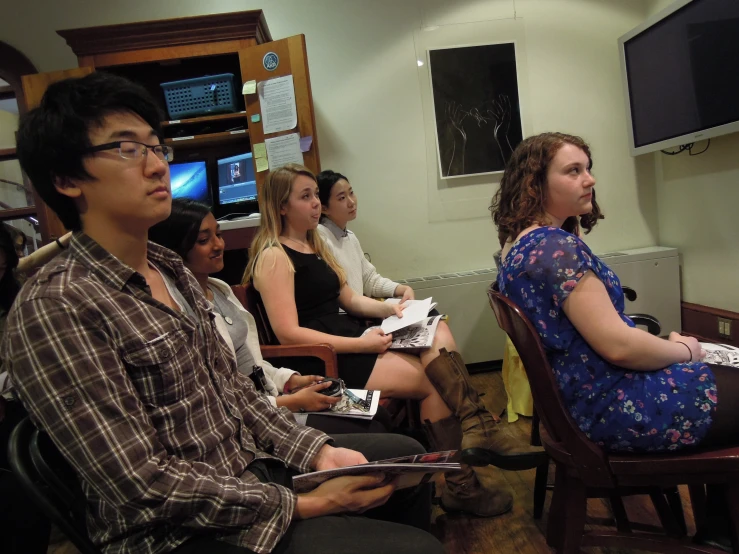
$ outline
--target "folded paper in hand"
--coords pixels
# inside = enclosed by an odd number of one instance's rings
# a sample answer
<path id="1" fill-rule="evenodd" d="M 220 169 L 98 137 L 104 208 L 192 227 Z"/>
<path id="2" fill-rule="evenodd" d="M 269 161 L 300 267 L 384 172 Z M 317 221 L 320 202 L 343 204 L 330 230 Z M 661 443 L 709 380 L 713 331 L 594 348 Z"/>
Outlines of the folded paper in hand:
<path id="1" fill-rule="evenodd" d="M 432 298 L 430 297 L 424 300 L 407 301 L 403 313 L 403 317 L 399 318 L 393 315 L 383 320 L 381 328 L 384 333 L 389 334 L 398 330 L 426 319 L 432 308 Z"/>
<path id="2" fill-rule="evenodd" d="M 297 475 L 293 477 L 293 486 L 294 492 L 299 494 L 311 491 L 327 480 L 342 476 L 355 476 L 377 474 L 384 474 L 386 478 L 379 486 L 398 478 L 397 489 L 410 487 L 429 481 L 433 474 L 440 472 L 461 471 L 461 466 L 458 462 L 458 450 L 436 452 L 383 460 L 352 466 Z"/>

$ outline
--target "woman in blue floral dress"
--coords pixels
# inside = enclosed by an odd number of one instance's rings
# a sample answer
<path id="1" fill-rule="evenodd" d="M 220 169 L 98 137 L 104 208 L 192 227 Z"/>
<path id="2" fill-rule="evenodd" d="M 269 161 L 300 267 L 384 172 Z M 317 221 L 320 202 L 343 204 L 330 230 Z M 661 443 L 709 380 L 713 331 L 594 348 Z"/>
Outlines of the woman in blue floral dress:
<path id="1" fill-rule="evenodd" d="M 618 277 L 597 257 L 579 237 L 581 227 L 587 234 L 602 216 L 594 196 L 591 153 L 588 146 L 581 138 L 557 133 L 548 133 L 523 140 L 509 161 L 491 208 L 502 248 L 498 285 L 502 293 L 517 304 L 537 329 L 570 414 L 590 440 L 608 450 L 618 452 L 653 452 L 674 451 L 700 444 L 736 442 L 739 424 L 729 408 L 718 410 L 719 392 L 738 389 L 731 368 L 710 366 L 700 361 L 704 354 L 697 339 L 672 333 L 666 341 L 639 329 L 624 314 L 624 297 Z"/>

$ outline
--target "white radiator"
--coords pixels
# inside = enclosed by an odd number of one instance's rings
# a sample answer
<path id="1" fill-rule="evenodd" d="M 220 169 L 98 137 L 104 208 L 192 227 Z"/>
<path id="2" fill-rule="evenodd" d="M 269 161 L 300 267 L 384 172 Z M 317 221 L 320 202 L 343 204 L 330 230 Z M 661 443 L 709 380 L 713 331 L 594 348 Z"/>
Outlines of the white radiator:
<path id="1" fill-rule="evenodd" d="M 437 310 L 450 316 L 449 324 L 461 353 L 468 364 L 498 360 L 502 359 L 506 335 L 500 330 L 487 298 L 487 289 L 498 275 L 494 267 L 477 270 L 409 278 L 398 282 L 411 284 L 420 300 L 431 295 L 438 304 Z M 680 292 L 678 251 L 673 248 L 652 247 L 598 255 L 617 273 L 623 285 L 631 287 L 637 292 L 636 302 L 626 302 L 626 313 L 645 313 L 656 317 L 662 324 L 663 333 L 680 330 Z"/>

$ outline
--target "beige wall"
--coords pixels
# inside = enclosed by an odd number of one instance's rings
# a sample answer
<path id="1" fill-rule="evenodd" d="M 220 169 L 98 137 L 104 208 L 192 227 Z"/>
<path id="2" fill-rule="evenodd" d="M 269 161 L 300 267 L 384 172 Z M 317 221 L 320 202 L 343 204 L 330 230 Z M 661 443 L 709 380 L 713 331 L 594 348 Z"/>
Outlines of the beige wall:
<path id="1" fill-rule="evenodd" d="M 0 18 L 0 38 L 24 52 L 43 72 L 75 66 L 75 57 L 54 30 L 60 29 L 219 12 L 263 8 L 274 38 L 302 33 L 306 34 L 323 167 L 342 171 L 351 178 L 360 197 L 360 218 L 352 226 L 376 265 L 391 278 L 492 266 L 491 256 L 497 247 L 490 217 L 438 221 L 430 217 L 424 114 L 421 105 L 421 88 L 429 85 L 420 81 L 414 35 L 422 28 L 514 17 L 513 0 L 212 0 L 208 3 L 194 0 L 129 0 L 118 2 L 27 0 Z M 531 131 L 560 130 L 583 135 L 593 145 L 599 200 L 608 217 L 587 240 L 597 252 L 655 245 L 658 239 L 654 160 L 635 160 L 628 155 L 622 89 L 616 39 L 645 19 L 644 0 L 516 0 L 516 15 L 524 20 L 529 104 L 523 107 L 529 115 Z M 492 175 L 473 187 L 454 185 L 443 191 L 453 200 L 469 200 L 475 192 L 485 203 L 495 190 L 497 177 Z M 494 42 L 496 37 L 470 31 L 469 44 Z"/>
<path id="2" fill-rule="evenodd" d="M 659 237 L 662 245 L 680 248 L 682 262 L 682 295 L 684 301 L 739 312 L 739 226 L 737 222 L 739 210 L 739 133 L 712 139 L 709 150 L 699 156 L 667 156 L 660 153 L 651 154 L 641 157 L 653 157 L 656 168 L 655 177 L 657 190 Z M 652 0 L 648 7 L 648 15 L 654 14 L 670 4 L 670 0 Z M 698 143 L 695 148 L 701 149 L 705 143 Z"/>
<path id="3" fill-rule="evenodd" d="M 15 133 L 18 123 L 18 115 L 0 108 L 0 148 L 9 148 L 15 146 Z M 13 208 L 26 207 L 28 203 L 25 192 L 17 187 L 7 183 L 0 182 L 0 200 Z M 20 183 L 24 182 L 19 163 L 15 160 L 0 162 L 0 178 Z M 23 231 L 31 238 L 35 235 L 33 225 L 22 219 L 7 222 Z"/>

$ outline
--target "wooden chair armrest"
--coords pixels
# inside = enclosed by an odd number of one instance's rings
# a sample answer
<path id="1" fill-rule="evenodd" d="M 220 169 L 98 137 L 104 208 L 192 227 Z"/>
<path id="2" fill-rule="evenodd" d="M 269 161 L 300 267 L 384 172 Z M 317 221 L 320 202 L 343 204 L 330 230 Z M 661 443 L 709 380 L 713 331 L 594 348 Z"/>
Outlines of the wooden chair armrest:
<path id="1" fill-rule="evenodd" d="M 263 358 L 288 357 L 315 357 L 321 359 L 325 365 L 325 377 L 338 378 L 338 363 L 335 348 L 329 344 L 299 344 L 295 345 L 259 345 Z"/>

